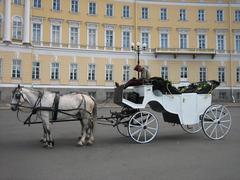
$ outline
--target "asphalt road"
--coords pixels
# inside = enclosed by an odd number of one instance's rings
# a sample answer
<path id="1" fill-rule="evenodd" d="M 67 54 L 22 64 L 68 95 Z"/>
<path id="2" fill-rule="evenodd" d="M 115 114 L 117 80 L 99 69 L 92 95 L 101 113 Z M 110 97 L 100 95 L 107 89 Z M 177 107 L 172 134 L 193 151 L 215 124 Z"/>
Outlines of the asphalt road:
<path id="1" fill-rule="evenodd" d="M 159 115 L 160 130 L 156 138 L 151 142 L 147 144 L 136 144 L 128 138 L 122 137 L 114 128 L 107 126 L 97 125 L 96 130 L 96 141 L 93 146 L 81 147 L 76 146 L 79 134 L 80 126 L 79 122 L 57 123 L 53 124 L 52 128 L 55 140 L 55 149 L 47 149 L 43 148 L 39 141 L 42 131 L 41 125 L 25 126 L 17 120 L 16 113 L 6 110 L 0 110 L 0 180 L 7 180 L 84 180 L 146 180 L 163 180 L 167 179 L 172 180 L 178 179 L 179 180 L 240 180 L 240 174 L 240 107 L 232 107 L 230 110 L 232 117 L 232 127 L 230 133 L 223 140 L 215 141 L 208 139 L 203 132 L 193 135 L 185 133 L 180 126 L 174 126 L 164 122 Z M 106 115 L 109 109 L 99 108 L 99 115 Z"/>

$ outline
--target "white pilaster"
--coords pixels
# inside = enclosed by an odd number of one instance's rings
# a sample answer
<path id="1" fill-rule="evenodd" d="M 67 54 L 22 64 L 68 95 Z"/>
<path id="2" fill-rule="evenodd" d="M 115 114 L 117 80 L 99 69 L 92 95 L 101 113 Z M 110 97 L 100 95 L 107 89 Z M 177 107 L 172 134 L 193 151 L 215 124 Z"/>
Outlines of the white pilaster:
<path id="1" fill-rule="evenodd" d="M 31 12 L 30 5 L 30 0 L 25 0 L 24 13 L 24 31 L 23 40 L 23 44 L 30 44 L 30 10 Z"/>
<path id="2" fill-rule="evenodd" d="M 4 29 L 3 42 L 7 43 L 11 43 L 11 33 L 10 35 L 11 31 L 11 0 L 5 0 L 5 12 L 4 19 L 5 17 L 4 22 Z"/>

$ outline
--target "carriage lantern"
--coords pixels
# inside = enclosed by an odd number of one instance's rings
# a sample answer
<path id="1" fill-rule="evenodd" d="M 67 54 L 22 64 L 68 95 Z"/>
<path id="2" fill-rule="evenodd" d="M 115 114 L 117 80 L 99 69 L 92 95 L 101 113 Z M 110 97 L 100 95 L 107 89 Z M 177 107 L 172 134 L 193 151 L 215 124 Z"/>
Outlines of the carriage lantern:
<path id="1" fill-rule="evenodd" d="M 143 43 L 142 46 L 140 42 L 137 42 L 136 45 L 136 47 L 134 43 L 132 43 L 131 48 L 131 49 L 137 53 L 137 66 L 141 65 L 140 64 L 140 60 L 139 59 L 140 53 L 141 51 L 145 51 L 146 49 L 146 45 L 147 47 L 146 43 Z M 139 77 L 139 70 L 138 72 L 138 79 Z"/>

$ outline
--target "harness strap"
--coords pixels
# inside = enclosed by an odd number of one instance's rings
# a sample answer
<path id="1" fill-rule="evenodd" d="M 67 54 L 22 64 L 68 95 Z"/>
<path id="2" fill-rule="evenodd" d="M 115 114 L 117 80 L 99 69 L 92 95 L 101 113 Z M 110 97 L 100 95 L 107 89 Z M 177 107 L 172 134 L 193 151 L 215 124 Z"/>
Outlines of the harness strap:
<path id="1" fill-rule="evenodd" d="M 53 104 L 53 118 L 51 119 L 56 120 L 57 118 L 58 113 L 59 103 L 60 95 L 57 93 L 56 92 Z"/>

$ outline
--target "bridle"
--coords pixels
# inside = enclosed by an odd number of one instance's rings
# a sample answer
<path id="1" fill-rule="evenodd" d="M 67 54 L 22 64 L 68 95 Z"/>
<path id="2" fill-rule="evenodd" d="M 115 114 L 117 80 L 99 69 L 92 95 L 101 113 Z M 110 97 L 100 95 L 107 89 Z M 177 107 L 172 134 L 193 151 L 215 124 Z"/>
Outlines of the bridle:
<path id="1" fill-rule="evenodd" d="M 30 120 L 32 115 L 33 115 L 34 113 L 35 115 L 39 108 L 38 107 L 39 103 L 41 107 L 41 101 L 43 94 L 43 93 L 39 91 L 39 94 L 37 99 L 34 104 L 34 106 L 26 106 L 22 105 L 21 100 L 22 97 L 24 101 L 24 102 L 28 102 L 29 104 L 29 102 L 24 96 L 22 92 L 22 89 L 19 85 L 17 88 L 16 87 L 12 93 L 12 98 L 13 98 L 18 102 L 14 103 L 11 103 L 11 105 L 14 105 L 17 111 L 17 116 L 19 121 L 21 121 L 19 117 L 19 112 L 23 110 L 20 109 L 20 107 L 32 110 L 31 114 L 30 114 L 24 122 L 24 124 L 26 124 L 30 125 L 31 121 Z"/>

